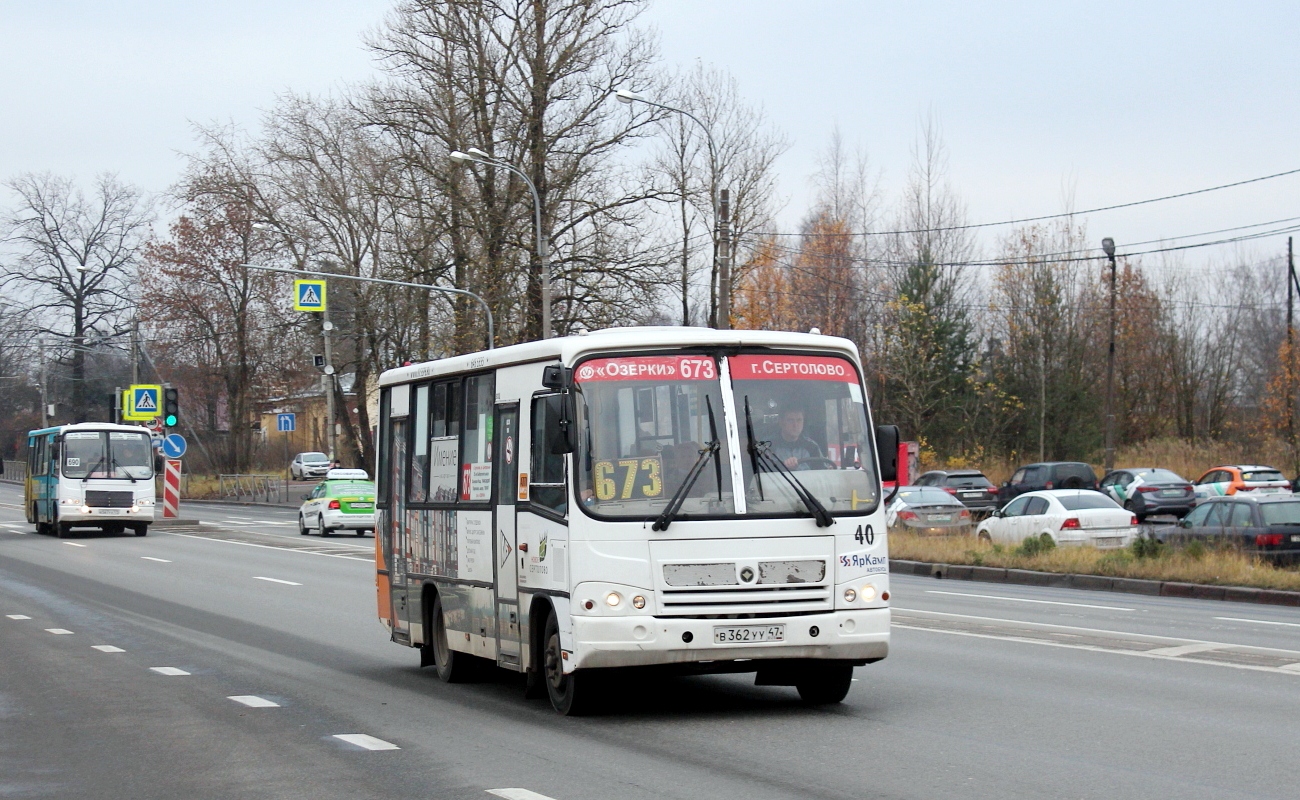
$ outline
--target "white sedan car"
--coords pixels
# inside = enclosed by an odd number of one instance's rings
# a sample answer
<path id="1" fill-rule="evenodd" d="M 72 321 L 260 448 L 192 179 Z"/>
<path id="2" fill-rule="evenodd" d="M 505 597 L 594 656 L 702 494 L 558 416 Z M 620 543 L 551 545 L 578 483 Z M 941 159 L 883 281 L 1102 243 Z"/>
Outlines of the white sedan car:
<path id="1" fill-rule="evenodd" d="M 976 530 L 977 537 L 1001 543 L 1020 544 L 1026 537 L 1048 535 L 1059 545 L 1089 545 L 1099 548 L 1121 548 L 1131 543 L 1138 534 L 1138 521 L 1135 515 L 1121 507 L 1103 493 L 1090 490 L 1045 490 L 1030 492 L 1019 496 L 981 523 Z"/>

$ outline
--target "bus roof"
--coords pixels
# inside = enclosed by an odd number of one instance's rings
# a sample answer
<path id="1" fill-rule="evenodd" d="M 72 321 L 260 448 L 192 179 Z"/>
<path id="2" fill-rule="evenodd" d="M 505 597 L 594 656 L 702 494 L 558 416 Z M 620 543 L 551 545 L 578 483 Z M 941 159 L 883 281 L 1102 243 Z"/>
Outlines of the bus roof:
<path id="1" fill-rule="evenodd" d="M 114 431 L 150 433 L 149 429 L 142 426 L 126 425 L 104 422 L 87 422 L 46 427 L 48 428 L 31 430 L 26 434 L 30 437 L 44 434 L 59 433 L 69 431 Z"/>
<path id="2" fill-rule="evenodd" d="M 708 328 L 663 326 L 612 328 L 589 333 L 529 342 L 391 369 L 380 375 L 379 386 L 394 385 L 441 375 L 467 372 L 537 361 L 559 360 L 569 366 L 581 356 L 591 352 L 645 350 L 679 347 L 737 346 L 820 350 L 847 353 L 857 360 L 858 352 L 854 343 L 848 339 L 817 334 L 748 330 L 717 330 Z"/>

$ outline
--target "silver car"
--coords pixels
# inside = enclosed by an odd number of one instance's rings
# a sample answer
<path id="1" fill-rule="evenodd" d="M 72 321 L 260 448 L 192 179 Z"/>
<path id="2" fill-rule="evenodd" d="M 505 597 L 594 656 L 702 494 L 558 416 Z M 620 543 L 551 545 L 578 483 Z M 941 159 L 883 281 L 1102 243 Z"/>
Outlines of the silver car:
<path id="1" fill-rule="evenodd" d="M 304 452 L 296 455 L 289 467 L 291 479 L 299 481 L 309 480 L 324 477 L 329 470 L 331 465 L 328 457 L 325 453 L 317 452 Z"/>

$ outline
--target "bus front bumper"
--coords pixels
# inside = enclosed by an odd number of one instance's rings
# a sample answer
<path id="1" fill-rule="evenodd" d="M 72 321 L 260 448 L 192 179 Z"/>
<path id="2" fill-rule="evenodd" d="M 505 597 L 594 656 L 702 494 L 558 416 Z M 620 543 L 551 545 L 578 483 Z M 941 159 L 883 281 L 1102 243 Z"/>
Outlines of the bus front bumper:
<path id="1" fill-rule="evenodd" d="M 871 608 L 810 615 L 736 620 L 724 619 L 668 618 L 648 616 L 573 616 L 573 649 L 566 672 L 574 669 L 753 660 L 802 658 L 813 659 L 880 660 L 888 655 L 890 628 L 890 608 Z M 784 640 L 754 643 L 716 642 L 716 629 L 735 628 L 766 628 L 777 625 L 784 625 Z"/>
<path id="2" fill-rule="evenodd" d="M 109 508 L 74 505 L 61 505 L 58 512 L 58 522 L 79 526 L 97 526 L 106 524 L 119 523 L 128 525 L 149 524 L 154 523 L 154 507 Z"/>

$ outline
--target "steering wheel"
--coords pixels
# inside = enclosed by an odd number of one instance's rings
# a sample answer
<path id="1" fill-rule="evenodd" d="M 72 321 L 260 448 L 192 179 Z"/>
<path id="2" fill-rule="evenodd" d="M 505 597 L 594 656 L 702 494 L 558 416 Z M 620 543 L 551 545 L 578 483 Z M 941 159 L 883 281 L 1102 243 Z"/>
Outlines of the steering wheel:
<path id="1" fill-rule="evenodd" d="M 839 468 L 834 461 L 828 458 L 822 457 L 811 457 L 800 459 L 796 464 L 801 467 L 807 465 L 812 468 L 833 469 Z"/>

